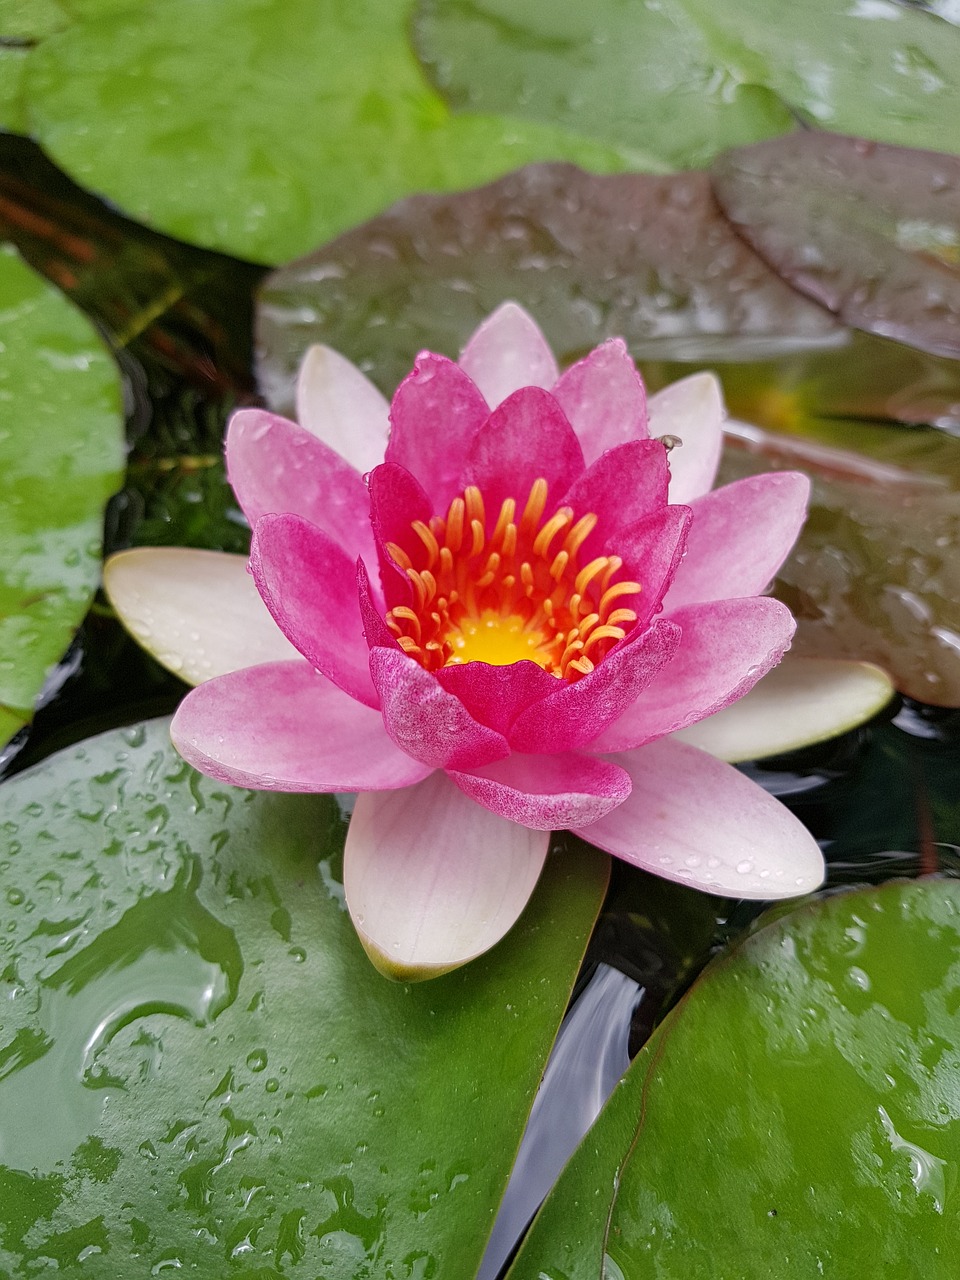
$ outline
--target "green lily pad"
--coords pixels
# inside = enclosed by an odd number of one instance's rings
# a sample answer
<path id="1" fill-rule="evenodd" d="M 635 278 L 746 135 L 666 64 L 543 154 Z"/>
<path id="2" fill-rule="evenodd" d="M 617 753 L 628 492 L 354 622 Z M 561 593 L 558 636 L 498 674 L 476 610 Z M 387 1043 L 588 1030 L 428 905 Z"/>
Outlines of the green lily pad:
<path id="1" fill-rule="evenodd" d="M 27 127 L 22 91 L 28 51 L 39 38 L 52 32 L 65 23 L 67 17 L 55 0 L 0 0 L 0 129 L 11 131 L 24 131 Z"/>
<path id="2" fill-rule="evenodd" d="M 953 1244 L 960 1221 L 957 1181 L 960 1170 L 960 1021 L 960 882 L 928 880 L 852 892 L 763 917 L 768 923 L 709 968 L 644 1048 L 544 1206 L 511 1272 L 509 1280 L 595 1280 L 596 1276 L 690 1280 L 755 1280 L 773 1276 L 862 1275 L 865 1258 L 876 1273 L 948 1280 L 957 1270 Z"/>
<path id="3" fill-rule="evenodd" d="M 478 323 L 507 297 L 522 303 L 541 325 L 562 364 L 572 361 L 609 336 L 623 336 L 638 359 L 735 360 L 841 343 L 844 332 L 826 312 L 791 289 L 737 236 L 716 206 L 706 174 L 591 176 L 568 165 L 535 165 L 477 190 L 454 195 L 413 197 L 306 258 L 268 276 L 261 287 L 258 325 L 260 383 L 273 408 L 290 413 L 297 365 L 310 342 L 323 341 L 351 357 L 389 394 L 410 369 L 413 354 L 423 347 L 455 356 Z"/>
<path id="4" fill-rule="evenodd" d="M 406 28 L 410 0 L 364 0 L 347 6 L 323 0 L 147 0 L 127 8 L 83 5 L 70 26 L 43 41 L 31 54 L 25 82 L 31 132 L 72 178 L 114 201 L 129 214 L 172 235 L 258 261 L 278 262 L 302 253 L 413 191 L 467 187 L 534 159 L 570 159 L 607 172 L 645 163 L 638 150 L 584 138 L 579 130 L 515 117 L 515 112 L 454 114 L 427 81 L 411 50 Z"/>
<path id="5" fill-rule="evenodd" d="M 336 799 L 244 792 L 201 778 L 175 755 L 162 721 L 94 738 L 11 781 L 0 792 L 0 885 L 6 921 L 0 947 L 0 1274 L 28 1275 L 53 1266 L 68 1274 L 138 1275 L 175 1267 L 207 1276 L 274 1277 L 473 1277 L 547 1056 L 606 886 L 608 859 L 585 848 L 554 851 L 531 905 L 503 943 L 469 967 L 419 988 L 387 982 L 368 964 L 345 911 L 339 865 L 346 823 Z"/>
<path id="6" fill-rule="evenodd" d="M 0 742 L 6 742 L 31 716 L 34 703 L 48 672 L 63 654 L 88 607 L 98 580 L 103 512 L 108 497 L 121 483 L 123 456 L 119 377 L 113 362 L 89 322 L 9 251 L 0 251 L 0 339 L 4 354 L 0 369 L 0 398 L 4 406 L 0 443 L 0 697 Z"/>
<path id="7" fill-rule="evenodd" d="M 725 154 L 712 168 L 713 187 L 725 212 L 748 242 L 795 287 L 839 315 L 843 321 L 941 355 L 960 357 L 960 157 L 867 143 L 860 139 L 806 132 Z"/>
<path id="8" fill-rule="evenodd" d="M 513 109 L 532 119 L 578 129 L 599 139 L 645 148 L 673 167 L 704 165 L 724 148 L 789 132 L 799 114 L 817 126 L 891 142 L 953 150 L 960 149 L 960 85 L 955 72 L 960 53 L 960 31 L 926 13 L 902 8 L 887 0 L 840 7 L 831 0 L 808 0 L 803 5 L 773 6 L 764 0 L 719 5 L 708 0 L 660 0 L 655 4 L 626 4 L 619 0 L 550 0 L 418 0 L 415 23 L 418 48 L 436 83 L 455 107 L 492 112 Z"/>

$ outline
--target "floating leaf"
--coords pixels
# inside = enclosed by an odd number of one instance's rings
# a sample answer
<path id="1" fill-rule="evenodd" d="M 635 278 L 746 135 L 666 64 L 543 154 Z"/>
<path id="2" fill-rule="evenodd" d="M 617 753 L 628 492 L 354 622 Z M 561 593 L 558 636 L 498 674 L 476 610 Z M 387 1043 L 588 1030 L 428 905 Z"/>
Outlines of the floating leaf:
<path id="1" fill-rule="evenodd" d="M 889 0 L 841 6 L 830 0 L 808 0 L 802 5 L 773 6 L 764 0 L 719 5 L 708 0 L 660 0 L 655 4 L 626 4 L 619 0 L 551 0 L 418 0 L 415 22 L 418 48 L 436 83 L 454 105 L 480 111 L 518 110 L 531 119 L 577 129 L 599 139 L 644 148 L 674 167 L 703 165 L 725 147 L 786 133 L 799 115 L 822 127 L 915 146 L 960 149 L 960 84 L 955 71 L 960 53 L 960 32 L 928 14 L 899 7 Z"/>
<path id="2" fill-rule="evenodd" d="M 846 323 L 900 340 L 936 354 L 960 357 L 960 157 L 880 145 L 853 138 L 805 132 L 726 154 L 713 167 L 712 178 L 719 201 L 742 235 L 795 287 L 839 315 Z"/>
<path id="3" fill-rule="evenodd" d="M 26 83 L 30 128 L 49 154 L 78 182 L 106 196 L 134 217 L 181 238 L 258 261 L 281 262 L 318 244 L 414 190 L 463 188 L 535 159 L 570 159 L 607 172 L 644 161 L 635 151 L 583 138 L 576 126 L 559 128 L 506 114 L 455 114 L 429 85 L 410 48 L 406 27 L 410 0 L 361 0 L 348 6 L 323 0 L 143 0 L 131 22 L 129 9 L 85 4 L 69 27 L 44 41 L 30 54 Z"/>
<path id="4" fill-rule="evenodd" d="M 0 440 L 0 716 L 0 742 L 4 742 L 28 720 L 48 672 L 65 651 L 90 602 L 99 576 L 101 527 L 105 502 L 121 481 L 123 455 L 119 381 L 116 368 L 90 324 L 8 250 L 0 252 L 0 338 L 5 356 L 0 364 L 0 397 L 5 405 Z"/>
<path id="5" fill-rule="evenodd" d="M 370 967 L 345 911 L 339 869 L 345 822 L 335 799 L 237 791 L 198 776 L 173 753 L 163 721 L 90 740 L 7 783 L 0 793 L 0 883 L 7 919 L 0 946 L 0 1204 L 0 1274 L 24 1275 L 52 1265 L 68 1271 L 102 1253 L 111 1276 L 183 1268 L 185 1272 L 356 1280 L 387 1275 L 473 1277 L 554 1035 L 605 888 L 608 859 L 591 850 L 555 851 L 527 912 L 502 945 L 465 969 L 420 988 L 389 983 Z"/>
<path id="6" fill-rule="evenodd" d="M 424 346 L 454 356 L 480 321 L 507 297 L 515 299 L 530 311 L 565 364 L 612 335 L 624 336 L 638 359 L 742 359 L 842 341 L 843 333 L 825 312 L 790 289 L 738 237 L 716 207 L 706 175 L 594 177 L 567 165 L 534 165 L 481 189 L 452 196 L 416 196 L 295 264 L 269 275 L 262 286 L 258 325 L 261 385 L 274 408 L 292 412 L 294 375 L 308 344 L 322 339 L 362 365 L 384 389 L 392 390 L 409 370 L 412 354 Z"/>
<path id="7" fill-rule="evenodd" d="M 511 1271 L 510 1280 L 656 1276 L 663 1280 L 753 1280 L 772 1275 L 861 1274 L 866 1256 L 884 1273 L 948 1279 L 956 1272 L 952 1245 L 960 1217 L 956 1186 L 960 1163 L 960 1025 L 960 883 L 928 880 L 848 893 L 764 918 L 771 921 L 709 968 L 643 1050 L 549 1198 Z"/>
<path id="8" fill-rule="evenodd" d="M 960 706 L 960 562 L 955 551 L 960 542 L 960 494 L 941 477 L 878 464 L 853 453 L 731 422 L 720 478 L 724 483 L 758 471 L 798 467 L 808 472 L 814 481 L 810 512 L 797 544 L 778 576 L 774 592 L 789 605 L 800 623 L 792 651 L 800 656 L 862 659 L 877 664 L 892 673 L 898 689 L 923 702 L 944 706 Z"/>

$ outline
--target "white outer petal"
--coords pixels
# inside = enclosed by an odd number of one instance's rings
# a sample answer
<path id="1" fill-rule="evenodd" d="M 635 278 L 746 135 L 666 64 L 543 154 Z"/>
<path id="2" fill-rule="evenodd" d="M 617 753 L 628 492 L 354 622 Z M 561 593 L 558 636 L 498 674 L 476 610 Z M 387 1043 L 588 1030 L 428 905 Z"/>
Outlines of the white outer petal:
<path id="1" fill-rule="evenodd" d="M 548 390 L 558 381 L 559 373 L 554 356 L 542 332 L 527 312 L 515 302 L 509 301 L 504 303 L 485 319 L 467 342 L 458 363 L 477 386 L 492 410 L 520 387 L 535 386 Z"/>
<path id="2" fill-rule="evenodd" d="M 296 391 L 297 416 L 299 423 L 355 467 L 363 475 L 383 461 L 389 426 L 389 405 L 378 389 L 351 361 L 333 349 L 321 344 L 309 347 L 300 366 Z"/>
<path id="3" fill-rule="evenodd" d="M 864 662 L 786 656 L 780 665 L 767 674 L 742 699 L 672 736 L 730 762 L 752 760 L 799 749 L 848 731 L 874 716 L 892 697 L 894 690 L 890 677 L 880 667 Z"/>
<path id="4" fill-rule="evenodd" d="M 671 481 L 669 488 L 669 502 L 683 504 L 709 491 L 714 481 L 722 447 L 722 426 L 725 415 L 720 384 L 716 376 L 708 372 L 701 372 L 670 384 L 648 400 L 648 428 L 651 439 L 673 434 L 683 443 L 670 452 Z"/>
<path id="5" fill-rule="evenodd" d="M 494 946 L 516 922 L 537 883 L 547 852 L 549 833 L 531 830 L 506 820 L 473 803 L 440 771 L 406 790 L 360 794 L 348 828 L 344 857 L 344 885 L 348 907 L 362 944 L 376 967 L 387 976 L 403 980 L 418 980 L 439 975 L 461 965 Z"/>
<path id="6" fill-rule="evenodd" d="M 247 557 L 187 548 L 141 548 L 119 553 L 107 561 L 104 568 L 104 590 L 122 622 L 145 650 L 181 679 L 195 685 L 244 667 L 301 657 L 272 620 L 247 570 Z"/>

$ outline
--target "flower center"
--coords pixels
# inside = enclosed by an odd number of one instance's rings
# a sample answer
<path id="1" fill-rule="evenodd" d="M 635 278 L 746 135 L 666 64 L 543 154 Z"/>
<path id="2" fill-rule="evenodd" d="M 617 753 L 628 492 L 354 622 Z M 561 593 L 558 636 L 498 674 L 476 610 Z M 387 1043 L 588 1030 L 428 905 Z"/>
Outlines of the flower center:
<path id="1" fill-rule="evenodd" d="M 599 519 L 592 512 L 577 518 L 570 507 L 562 507 L 544 521 L 548 487 L 544 478 L 535 480 L 519 518 L 515 498 L 505 499 L 489 536 L 482 492 L 472 485 L 452 501 L 446 516 L 411 522 L 419 543 L 412 556 L 392 542 L 385 549 L 412 584 L 413 602 L 390 609 L 385 620 L 401 648 L 430 671 L 475 660 L 504 666 L 525 659 L 531 660 L 558 678 L 574 681 L 589 673 L 638 618 L 635 611 L 621 602 L 640 593 L 639 583 L 616 579 L 623 562 L 618 555 L 599 556 L 580 568 L 577 554 Z"/>

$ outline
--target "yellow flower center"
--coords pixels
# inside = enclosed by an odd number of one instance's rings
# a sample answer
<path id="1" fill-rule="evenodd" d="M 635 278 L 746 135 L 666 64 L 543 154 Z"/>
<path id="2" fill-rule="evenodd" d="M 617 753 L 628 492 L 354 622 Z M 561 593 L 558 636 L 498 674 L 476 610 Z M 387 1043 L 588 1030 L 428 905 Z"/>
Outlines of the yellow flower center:
<path id="1" fill-rule="evenodd" d="M 429 671 L 474 660 L 503 666 L 528 658 L 558 678 L 574 681 L 589 673 L 636 620 L 636 612 L 622 601 L 641 592 L 639 583 L 617 579 L 623 563 L 618 555 L 599 556 L 579 568 L 579 550 L 598 522 L 593 512 L 577 517 L 570 507 L 562 507 L 545 521 L 548 485 L 541 477 L 535 481 L 518 519 L 516 499 L 505 499 L 489 536 L 482 492 L 472 485 L 452 501 L 445 517 L 433 516 L 428 524 L 418 520 L 410 525 L 418 540 L 414 558 L 393 542 L 385 549 L 413 585 L 413 603 L 392 608 L 385 618 L 399 645 Z"/>

